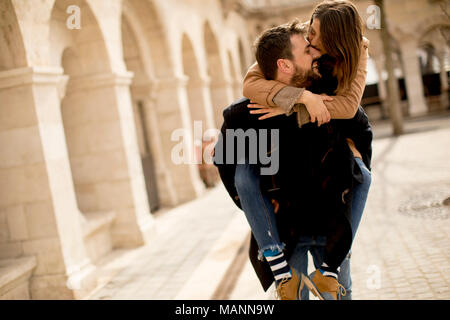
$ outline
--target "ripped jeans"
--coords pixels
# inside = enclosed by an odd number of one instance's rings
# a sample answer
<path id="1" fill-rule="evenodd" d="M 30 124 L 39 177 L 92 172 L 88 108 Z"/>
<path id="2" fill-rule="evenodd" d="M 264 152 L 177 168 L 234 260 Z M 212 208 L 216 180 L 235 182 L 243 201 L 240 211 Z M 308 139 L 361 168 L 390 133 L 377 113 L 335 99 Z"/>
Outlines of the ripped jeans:
<path id="1" fill-rule="evenodd" d="M 281 243 L 276 222 L 274 209 L 270 199 L 262 194 L 260 187 L 260 174 L 258 166 L 249 164 L 236 164 L 235 181 L 235 185 L 240 201 L 243 210 L 259 248 L 258 259 L 263 260 L 263 252 L 267 250 L 277 250 L 281 252 L 284 248 L 284 244 Z"/>

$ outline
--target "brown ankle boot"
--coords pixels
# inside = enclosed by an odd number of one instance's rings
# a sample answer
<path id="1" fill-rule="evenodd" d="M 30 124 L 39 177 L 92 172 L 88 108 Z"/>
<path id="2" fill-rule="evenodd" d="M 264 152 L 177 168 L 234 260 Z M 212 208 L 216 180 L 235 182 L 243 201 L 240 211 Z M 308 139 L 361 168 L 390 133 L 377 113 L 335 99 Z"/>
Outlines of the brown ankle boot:
<path id="1" fill-rule="evenodd" d="M 297 300 L 299 296 L 299 282 L 300 284 L 299 278 L 294 269 L 291 269 L 292 276 L 291 278 L 283 279 L 276 289 L 280 300 Z"/>
<path id="2" fill-rule="evenodd" d="M 302 281 L 313 294 L 321 300 L 334 300 L 341 299 L 346 293 L 345 289 L 335 278 L 331 277 L 324 276 L 319 270 L 316 270 L 311 280 L 307 277 L 302 278 Z"/>

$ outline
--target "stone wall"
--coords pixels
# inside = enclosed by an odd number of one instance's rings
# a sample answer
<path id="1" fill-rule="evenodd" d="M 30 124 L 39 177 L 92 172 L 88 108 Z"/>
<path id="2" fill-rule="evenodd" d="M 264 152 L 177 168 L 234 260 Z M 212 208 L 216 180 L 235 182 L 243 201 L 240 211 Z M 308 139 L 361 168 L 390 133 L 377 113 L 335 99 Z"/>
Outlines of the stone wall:
<path id="1" fill-rule="evenodd" d="M 0 259 L 7 268 L 0 268 L 1 279 L 8 279 L 11 270 L 18 270 L 15 282 L 2 284 L 1 298 L 64 299 L 81 298 L 96 286 L 96 262 L 116 248 L 136 247 L 148 243 L 155 224 L 150 208 L 150 199 L 158 202 L 158 207 L 172 207 L 203 194 L 205 188 L 196 163 L 174 164 L 172 150 L 177 143 L 172 136 L 177 129 L 184 130 L 186 141 L 183 152 L 194 155 L 193 120 L 202 120 L 203 129 L 216 128 L 221 124 L 221 110 L 241 94 L 242 73 L 251 61 L 246 24 L 238 13 L 222 14 L 220 1 L 129 0 L 45 0 L 38 3 L 25 0 L 6 0 L 1 2 L 0 43 L 0 166 Z M 80 17 L 79 30 L 75 24 Z M 20 289 L 12 289 L 17 282 Z M 144 162 L 150 170 L 144 171 Z M 23 257 L 36 259 L 30 262 Z"/>

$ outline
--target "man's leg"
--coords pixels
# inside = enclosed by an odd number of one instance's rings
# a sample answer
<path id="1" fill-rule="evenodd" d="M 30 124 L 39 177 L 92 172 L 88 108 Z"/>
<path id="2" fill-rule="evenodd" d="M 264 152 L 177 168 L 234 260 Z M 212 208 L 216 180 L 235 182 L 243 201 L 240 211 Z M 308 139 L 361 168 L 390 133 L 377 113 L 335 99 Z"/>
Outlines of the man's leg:
<path id="1" fill-rule="evenodd" d="M 259 257 L 262 261 L 263 256 L 268 263 L 273 273 L 278 294 L 282 300 L 294 300 L 298 298 L 298 293 L 299 279 L 297 274 L 290 269 L 283 252 L 284 245 L 281 243 L 276 223 L 275 214 L 271 201 L 261 192 L 260 185 L 260 175 L 258 166 L 244 164 L 236 165 L 235 184 L 242 208 L 244 212 L 259 248 Z"/>
<path id="2" fill-rule="evenodd" d="M 291 267 L 296 270 L 297 273 L 302 274 L 307 274 L 308 262 L 308 258 L 307 253 L 310 247 L 312 241 L 312 237 L 306 237 L 301 236 L 288 262 Z M 309 291 L 306 286 L 302 288 L 300 295 L 300 300 L 309 300 Z"/>
<path id="3" fill-rule="evenodd" d="M 342 263 L 339 268 L 338 279 L 338 283 L 344 287 L 346 294 L 341 297 L 342 300 L 352 300 L 351 290 L 352 292 L 352 284 L 350 272 L 350 258 L 351 254 L 349 254 Z M 314 241 L 309 250 L 312 256 L 314 264 L 316 269 L 319 269 L 323 262 L 324 257 L 325 253 L 325 248 L 326 238 L 322 236 L 318 236 Z M 310 275 L 311 279 L 314 275 L 313 273 Z"/>
<path id="4" fill-rule="evenodd" d="M 262 259 L 264 252 L 269 250 L 274 251 L 281 251 L 284 249 L 279 237 L 276 222 L 275 215 L 271 201 L 261 192 L 260 185 L 260 177 L 258 167 L 254 165 L 244 164 L 238 164 L 236 167 L 235 180 L 235 184 L 242 208 L 259 247 L 259 258 Z"/>

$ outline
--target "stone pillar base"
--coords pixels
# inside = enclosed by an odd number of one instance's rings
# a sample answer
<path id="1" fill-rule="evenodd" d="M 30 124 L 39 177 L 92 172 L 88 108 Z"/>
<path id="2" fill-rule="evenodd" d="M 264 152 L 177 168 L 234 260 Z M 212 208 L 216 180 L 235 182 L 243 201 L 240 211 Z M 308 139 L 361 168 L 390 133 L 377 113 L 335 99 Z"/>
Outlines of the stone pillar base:
<path id="1" fill-rule="evenodd" d="M 30 285 L 31 298 L 35 300 L 65 300 L 82 299 L 94 290 L 97 285 L 97 280 L 96 267 L 89 263 L 76 272 L 74 272 L 69 276 L 62 274 L 52 275 L 36 276 L 32 277 Z"/>

